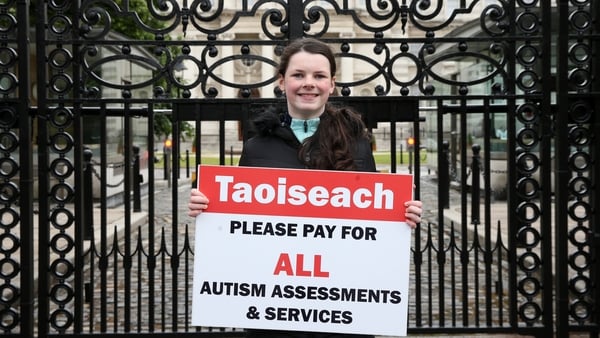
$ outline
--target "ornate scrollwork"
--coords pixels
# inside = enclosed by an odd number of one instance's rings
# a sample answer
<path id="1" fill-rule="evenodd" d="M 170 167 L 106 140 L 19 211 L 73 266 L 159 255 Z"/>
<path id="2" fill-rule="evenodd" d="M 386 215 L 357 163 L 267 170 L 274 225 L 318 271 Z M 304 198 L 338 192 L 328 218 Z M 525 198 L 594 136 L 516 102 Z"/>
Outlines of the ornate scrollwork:
<path id="1" fill-rule="evenodd" d="M 502 36 L 508 34 L 509 25 L 508 20 L 508 12 L 506 9 L 507 4 L 505 2 L 501 2 L 502 5 L 492 4 L 488 6 L 481 12 L 480 19 L 480 28 L 484 31 L 491 36 Z"/>
<path id="2" fill-rule="evenodd" d="M 190 5 L 189 14 L 189 21 L 195 29 L 208 35 L 216 35 L 224 33 L 230 30 L 239 22 L 242 17 L 254 16 L 264 10 L 261 16 L 261 26 L 264 34 L 272 39 L 281 39 L 282 35 L 281 31 L 287 22 L 287 16 L 286 11 L 287 5 L 285 1 L 279 0 L 263 0 L 255 1 L 252 8 L 244 8 L 234 11 L 231 16 L 227 16 L 223 15 L 225 8 L 225 1 L 221 0 L 217 1 L 197 0 Z"/>
<path id="3" fill-rule="evenodd" d="M 115 29 L 116 21 L 120 20 L 129 24 L 135 25 L 136 29 L 154 34 L 159 39 L 163 39 L 169 33 L 173 32 L 181 21 L 182 12 L 177 1 L 173 0 L 158 0 L 155 4 L 152 0 L 138 1 L 134 4 L 126 3 L 131 5 L 127 7 L 123 7 L 112 1 L 104 0 L 91 0 L 83 3 L 80 10 L 81 14 L 80 18 L 81 22 L 79 29 L 81 36 L 89 40 L 97 40 L 106 38 L 110 31 Z M 142 5 L 145 4 L 150 16 L 142 18 L 133 7 Z M 152 23 L 160 22 L 159 27 L 152 27 Z"/>

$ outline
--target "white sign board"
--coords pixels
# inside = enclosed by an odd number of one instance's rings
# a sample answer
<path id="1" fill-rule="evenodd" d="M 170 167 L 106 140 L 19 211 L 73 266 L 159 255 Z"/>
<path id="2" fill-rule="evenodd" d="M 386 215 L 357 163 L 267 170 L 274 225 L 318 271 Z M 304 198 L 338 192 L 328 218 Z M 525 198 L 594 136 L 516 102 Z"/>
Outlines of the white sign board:
<path id="1" fill-rule="evenodd" d="M 208 166 L 199 166 L 199 187 L 210 199 L 209 208 L 197 218 L 196 225 L 192 325 L 199 326 L 252 328 L 401 336 L 406 335 L 411 230 L 404 222 L 404 202 L 412 199 L 412 176 L 391 174 Z"/>

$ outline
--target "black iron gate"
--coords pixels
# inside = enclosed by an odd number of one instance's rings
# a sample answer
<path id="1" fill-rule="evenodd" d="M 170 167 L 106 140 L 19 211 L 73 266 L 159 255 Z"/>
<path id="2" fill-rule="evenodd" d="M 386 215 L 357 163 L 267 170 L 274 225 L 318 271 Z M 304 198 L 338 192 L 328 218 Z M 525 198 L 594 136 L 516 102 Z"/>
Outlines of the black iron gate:
<path id="1" fill-rule="evenodd" d="M 377 142 L 377 152 L 388 155 L 380 169 L 395 172 L 407 169 L 404 153 L 409 150 L 409 170 L 417 176 L 416 196 L 426 201 L 426 220 L 414 234 L 409 323 L 409 333 L 510 333 L 564 337 L 573 331 L 599 336 L 598 247 L 600 243 L 598 185 L 600 81 L 600 3 L 591 0 L 323 1 L 236 0 L 156 1 L 127 0 L 111 1 L 50 1 L 0 0 L 0 173 L 1 183 L 0 332 L 15 336 L 62 336 L 149 333 L 167 336 L 176 334 L 243 335 L 241 330 L 190 327 L 193 221 L 185 217 L 185 191 L 191 185 L 190 167 L 213 158 L 222 165 L 232 163 L 243 141 L 247 119 L 264 105 L 282 101 L 273 85 L 278 53 L 290 39 L 313 35 L 331 44 L 340 59 L 337 103 L 348 103 L 362 112 Z M 173 122 L 172 135 L 157 136 L 166 121 Z M 407 136 L 415 136 L 415 147 L 406 143 Z M 191 127 L 196 137 L 184 138 Z M 173 138 L 172 146 L 163 143 L 164 138 Z"/>

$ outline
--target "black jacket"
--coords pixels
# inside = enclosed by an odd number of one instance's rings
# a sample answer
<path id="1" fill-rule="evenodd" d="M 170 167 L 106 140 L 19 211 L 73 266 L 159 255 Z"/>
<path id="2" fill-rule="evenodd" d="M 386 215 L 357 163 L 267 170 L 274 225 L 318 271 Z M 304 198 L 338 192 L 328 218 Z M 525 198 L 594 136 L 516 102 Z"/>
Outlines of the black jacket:
<path id="1" fill-rule="evenodd" d="M 299 159 L 298 152 L 301 145 L 296 137 L 290 127 L 291 119 L 287 113 L 279 113 L 274 110 L 268 110 L 260 115 L 253 121 L 256 135 L 247 140 L 244 145 L 239 163 L 240 166 L 268 167 L 281 168 L 308 169 L 304 162 Z M 365 138 L 358 141 L 354 150 L 353 155 L 356 171 L 375 172 L 376 168 L 372 153 L 370 141 Z"/>
<path id="2" fill-rule="evenodd" d="M 256 135 L 247 140 L 244 145 L 239 163 L 240 166 L 266 167 L 301 169 L 307 169 L 306 165 L 299 158 L 298 154 L 301 144 L 294 134 L 290 127 L 291 119 L 288 114 L 274 110 L 268 110 L 260 115 L 253 121 Z M 252 338 L 338 338 L 351 337 L 355 338 L 362 337 L 369 338 L 373 336 L 326 333 L 261 330 L 249 330 L 247 337 Z M 357 171 L 375 172 L 376 169 L 370 143 L 368 139 L 358 141 L 353 157 Z"/>

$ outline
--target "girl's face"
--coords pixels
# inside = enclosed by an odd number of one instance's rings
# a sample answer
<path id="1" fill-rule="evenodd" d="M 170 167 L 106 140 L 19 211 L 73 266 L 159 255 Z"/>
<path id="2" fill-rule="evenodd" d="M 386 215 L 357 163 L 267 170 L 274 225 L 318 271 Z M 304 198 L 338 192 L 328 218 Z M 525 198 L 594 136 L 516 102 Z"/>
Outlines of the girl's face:
<path id="1" fill-rule="evenodd" d="M 287 99 L 288 111 L 291 117 L 299 119 L 309 119 L 319 117 L 322 113 L 330 95 L 334 92 L 335 86 L 335 77 L 331 74 L 329 61 L 326 57 L 320 54 L 313 54 L 302 51 L 291 56 L 286 70 L 284 75 L 279 77 L 279 83 L 280 89 L 284 91 Z"/>

